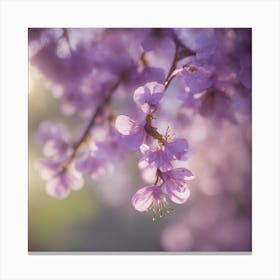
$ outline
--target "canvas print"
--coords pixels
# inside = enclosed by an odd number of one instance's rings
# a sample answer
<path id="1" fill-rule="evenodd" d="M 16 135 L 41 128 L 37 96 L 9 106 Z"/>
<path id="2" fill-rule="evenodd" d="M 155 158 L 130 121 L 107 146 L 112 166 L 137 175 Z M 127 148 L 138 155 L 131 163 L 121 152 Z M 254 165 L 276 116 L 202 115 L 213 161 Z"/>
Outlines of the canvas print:
<path id="1" fill-rule="evenodd" d="M 43 252 L 111 252 L 115 253 L 132 252 L 185 252 L 252 252 L 252 28 L 28 28 L 28 74 L 29 78 L 28 97 L 29 163 L 28 210 L 28 249 L 30 253 Z"/>

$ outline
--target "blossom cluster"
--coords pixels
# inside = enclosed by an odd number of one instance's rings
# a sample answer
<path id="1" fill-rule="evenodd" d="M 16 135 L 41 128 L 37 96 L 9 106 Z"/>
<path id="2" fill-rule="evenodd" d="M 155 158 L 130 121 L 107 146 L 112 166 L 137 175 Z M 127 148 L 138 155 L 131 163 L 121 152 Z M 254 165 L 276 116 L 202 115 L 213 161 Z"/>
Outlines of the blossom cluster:
<path id="1" fill-rule="evenodd" d="M 172 162 L 175 160 L 181 160 L 187 152 L 188 144 L 186 140 L 182 138 L 178 138 L 172 139 L 168 130 L 165 136 L 161 134 L 151 124 L 160 101 L 162 98 L 165 90 L 165 86 L 156 82 L 150 82 L 136 89 L 133 98 L 137 106 L 146 114 L 144 120 L 137 121 L 125 115 L 121 115 L 116 118 L 116 128 L 122 135 L 123 140 L 130 149 L 140 149 L 142 156 L 139 166 L 142 168 L 150 168 L 154 169 L 156 179 L 154 185 L 144 187 L 138 190 L 132 199 L 132 203 L 137 211 L 143 212 L 152 209 L 153 213 L 153 221 L 158 214 L 161 218 L 164 213 L 171 210 L 166 199 L 166 195 L 174 202 L 180 204 L 185 202 L 189 196 L 189 190 L 186 183 L 194 177 L 191 171 L 185 168 L 173 168 Z M 155 149 L 146 144 L 148 136 L 157 141 Z"/>
<path id="2" fill-rule="evenodd" d="M 52 95 L 60 101 L 62 115 L 76 117 L 81 125 L 78 131 L 78 136 L 73 137 L 64 124 L 44 120 L 40 125 L 36 135 L 38 143 L 42 146 L 43 158 L 38 160 L 36 166 L 42 177 L 46 182 L 46 190 L 51 196 L 61 199 L 66 198 L 72 190 L 83 188 L 85 176 L 94 180 L 110 176 L 119 161 L 132 151 L 140 155 L 139 167 L 143 172 L 148 169 L 154 173 L 154 183 L 139 189 L 132 198 L 132 205 L 140 212 L 152 210 L 155 218 L 171 210 L 167 198 L 178 204 L 185 203 L 190 194 L 187 182 L 195 177 L 186 167 L 178 167 L 176 163 L 185 161 L 188 150 L 188 141 L 183 137 L 175 137 L 168 128 L 163 134 L 153 121 L 170 122 L 170 117 L 162 104 L 167 97 L 175 104 L 172 121 L 176 136 L 180 130 L 185 130 L 195 115 L 209 120 L 216 130 L 224 121 L 237 126 L 241 118 L 250 118 L 251 112 L 251 29 L 224 29 L 136 28 L 128 29 L 42 29 L 31 28 L 29 32 L 29 53 L 30 67 L 40 73 Z"/>

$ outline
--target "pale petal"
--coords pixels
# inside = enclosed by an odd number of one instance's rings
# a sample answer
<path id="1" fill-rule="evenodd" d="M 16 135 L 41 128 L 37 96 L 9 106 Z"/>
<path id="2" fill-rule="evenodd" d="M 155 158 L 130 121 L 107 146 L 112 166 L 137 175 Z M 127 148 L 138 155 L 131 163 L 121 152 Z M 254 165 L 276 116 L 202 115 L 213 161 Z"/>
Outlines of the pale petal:
<path id="1" fill-rule="evenodd" d="M 132 198 L 132 204 L 135 208 L 138 211 L 143 212 L 148 210 L 151 205 L 153 201 L 153 192 L 152 188 L 148 187 L 143 187 L 135 193 L 135 194 Z"/>
<path id="2" fill-rule="evenodd" d="M 173 156 L 175 158 L 179 160 L 181 159 L 183 155 L 187 152 L 188 148 L 188 143 L 186 139 L 182 138 L 176 138 L 171 142 L 166 144 L 166 148 L 167 152 Z"/>
<path id="3" fill-rule="evenodd" d="M 63 161 L 55 161 L 48 159 L 40 159 L 36 162 L 35 166 L 36 168 L 39 172 L 42 178 L 46 180 L 51 179 L 61 168 L 63 164 Z"/>
<path id="4" fill-rule="evenodd" d="M 146 84 L 146 86 L 150 89 L 151 95 L 149 102 L 150 104 L 154 104 L 157 105 L 160 101 L 162 99 L 165 88 L 163 84 L 160 84 L 156 82 L 151 82 Z"/>
<path id="5" fill-rule="evenodd" d="M 68 196 L 70 192 L 70 188 L 66 181 L 64 177 L 60 176 L 57 176 L 49 181 L 46 186 L 46 190 L 48 194 L 59 199 L 63 199 L 67 197 Z"/>
<path id="6" fill-rule="evenodd" d="M 69 168 L 67 175 L 68 177 L 67 179 L 69 184 L 71 188 L 71 189 L 75 190 L 79 190 L 80 189 L 84 186 L 84 182 L 82 174 L 79 172 L 72 166 L 70 170 Z"/>
<path id="7" fill-rule="evenodd" d="M 151 112 L 159 102 L 163 96 L 163 93 L 165 89 L 164 85 L 160 84 L 157 82 L 153 81 L 153 82 L 146 83 L 145 85 L 140 87 L 135 90 L 134 96 L 134 100 L 137 105 L 143 112 L 147 114 Z"/>
<path id="8" fill-rule="evenodd" d="M 129 135 L 122 135 L 121 140 L 122 138 L 122 144 L 125 145 L 123 146 L 129 150 L 137 150 L 141 144 L 142 144 L 144 140 L 145 134 L 143 129 L 140 129 L 140 130 L 133 134 Z"/>
<path id="9" fill-rule="evenodd" d="M 174 169 L 169 171 L 170 175 L 170 177 L 172 177 L 176 179 L 183 180 L 192 180 L 194 179 L 194 175 L 193 174 L 189 169 L 185 168 L 176 168 Z"/>
<path id="10" fill-rule="evenodd" d="M 142 153 L 144 154 L 150 150 L 149 146 L 145 144 L 142 144 L 140 147 L 141 154 Z"/>
<path id="11" fill-rule="evenodd" d="M 64 154 L 66 154 L 67 149 L 66 143 L 61 140 L 57 139 L 55 140 L 50 140 L 46 142 L 43 148 L 43 152 L 46 157 L 56 157 L 60 156 Z"/>
<path id="12" fill-rule="evenodd" d="M 179 188 L 181 189 L 175 188 L 166 188 L 167 192 L 167 193 L 169 197 L 174 203 L 181 204 L 185 202 L 186 202 L 190 195 L 190 192 L 188 188 L 186 187 L 184 188 Z"/>
<path id="13" fill-rule="evenodd" d="M 135 133 L 138 129 L 139 125 L 132 119 L 127 116 L 123 115 L 119 115 L 116 119 L 115 123 L 115 127 L 119 133 L 120 133 L 123 135 L 129 135 Z"/>
<path id="14" fill-rule="evenodd" d="M 133 98 L 135 103 L 140 107 L 144 104 L 148 102 L 150 97 L 150 92 L 149 88 L 141 86 L 142 87 L 139 87 L 135 90 Z"/>
<path id="15" fill-rule="evenodd" d="M 99 162 L 95 157 L 93 153 L 92 155 L 90 151 L 86 151 L 80 155 L 75 161 L 75 167 L 79 172 L 83 172 L 89 174 L 90 174 L 96 170 L 99 166 Z"/>

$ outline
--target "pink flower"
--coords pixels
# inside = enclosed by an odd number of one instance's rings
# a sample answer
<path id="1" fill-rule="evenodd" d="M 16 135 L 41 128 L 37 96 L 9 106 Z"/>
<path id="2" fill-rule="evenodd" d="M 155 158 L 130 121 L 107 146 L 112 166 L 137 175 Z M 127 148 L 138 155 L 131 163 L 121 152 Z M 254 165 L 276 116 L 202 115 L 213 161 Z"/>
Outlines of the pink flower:
<path id="1" fill-rule="evenodd" d="M 55 158 L 59 158 L 66 155 L 68 151 L 69 137 L 68 133 L 64 125 L 60 124 L 56 124 L 49 122 L 45 122 L 41 123 L 37 134 L 37 139 L 43 146 L 44 144 L 43 151 L 44 155 L 47 157 Z"/>
<path id="2" fill-rule="evenodd" d="M 121 135 L 122 137 L 122 141 L 127 148 L 127 149 L 132 150 L 137 150 L 142 143 L 143 143 L 145 136 L 144 126 L 145 122 L 144 121 L 140 122 L 139 123 L 125 115 L 119 115 L 116 119 L 115 126 L 117 130 Z"/>
<path id="3" fill-rule="evenodd" d="M 161 218 L 165 212 L 169 212 L 173 209 L 170 209 L 167 201 L 165 196 L 164 195 L 160 186 L 156 186 L 154 185 L 152 186 L 146 186 L 137 191 L 132 198 L 132 203 L 136 210 L 140 212 L 151 210 L 153 211 L 153 221 L 155 221 L 157 213 Z"/>
<path id="4" fill-rule="evenodd" d="M 87 149 L 75 160 L 74 164 L 77 171 L 83 173 L 88 174 L 92 179 L 96 179 L 100 177 L 102 177 L 106 175 L 108 176 L 111 172 L 113 168 L 113 166 L 102 153 L 100 150 L 93 150 Z"/>
<path id="5" fill-rule="evenodd" d="M 185 168 L 174 168 L 176 169 L 169 170 L 165 172 L 158 171 L 162 182 L 160 186 L 154 185 L 150 186 L 146 186 L 138 190 L 132 198 L 132 203 L 135 209 L 140 212 L 151 210 L 153 211 L 153 220 L 155 220 L 157 214 L 162 217 L 165 212 L 169 212 L 173 209 L 170 209 L 165 194 L 175 203 L 180 204 L 185 203 L 188 198 L 190 194 L 189 190 L 186 183 L 188 180 L 192 180 L 194 177 L 191 171 Z"/>
<path id="6" fill-rule="evenodd" d="M 163 192 L 165 192 L 174 203 L 180 204 L 185 203 L 188 198 L 190 194 L 189 190 L 187 186 L 187 181 L 192 180 L 194 177 L 191 171 L 185 168 L 176 168 L 165 172 L 161 172 L 162 180 L 163 178 L 164 182 L 162 185 Z"/>
<path id="7" fill-rule="evenodd" d="M 158 83 L 154 81 L 155 82 L 150 82 L 145 84 L 145 85 L 140 87 L 135 90 L 134 96 L 134 100 L 137 105 L 144 113 L 149 114 L 153 112 L 160 101 L 162 99 L 165 88 L 163 84 Z"/>
<path id="8" fill-rule="evenodd" d="M 48 194 L 55 197 L 59 199 L 63 199 L 67 197 L 70 193 L 71 189 L 74 190 L 78 190 L 82 188 L 84 183 L 83 179 L 82 174 L 78 172 L 73 168 L 72 169 L 68 168 L 47 182 L 46 189 Z"/>
<path id="9" fill-rule="evenodd" d="M 59 199 L 65 198 L 69 195 L 71 190 L 78 190 L 82 188 L 84 184 L 83 178 L 82 174 L 75 169 L 72 164 L 70 166 L 63 168 L 64 161 L 57 161 L 46 159 L 42 159 L 37 162 L 37 166 L 43 179 L 47 180 L 46 189 L 48 194 Z"/>
<path id="10" fill-rule="evenodd" d="M 188 148 L 188 144 L 186 140 L 182 138 L 176 138 L 169 142 L 166 141 L 165 145 L 160 145 L 155 151 L 145 144 L 140 145 L 140 150 L 143 156 L 140 162 L 140 167 L 147 167 L 147 166 L 159 168 L 162 172 L 172 168 L 171 162 L 174 160 L 181 160 L 187 152 Z"/>

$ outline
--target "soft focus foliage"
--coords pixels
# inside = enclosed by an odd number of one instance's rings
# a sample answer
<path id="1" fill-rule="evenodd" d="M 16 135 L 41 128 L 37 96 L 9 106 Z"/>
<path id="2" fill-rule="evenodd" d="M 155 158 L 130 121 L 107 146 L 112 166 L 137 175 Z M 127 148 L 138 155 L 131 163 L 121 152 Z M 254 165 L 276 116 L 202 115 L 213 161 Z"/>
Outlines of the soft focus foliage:
<path id="1" fill-rule="evenodd" d="M 29 251 L 251 251 L 251 112 L 252 96 L 251 29 L 216 28 L 160 29 L 155 28 L 109 29 L 42 29 L 30 28 L 29 33 L 29 246 Z M 151 216 L 139 212 L 152 212 Z"/>

